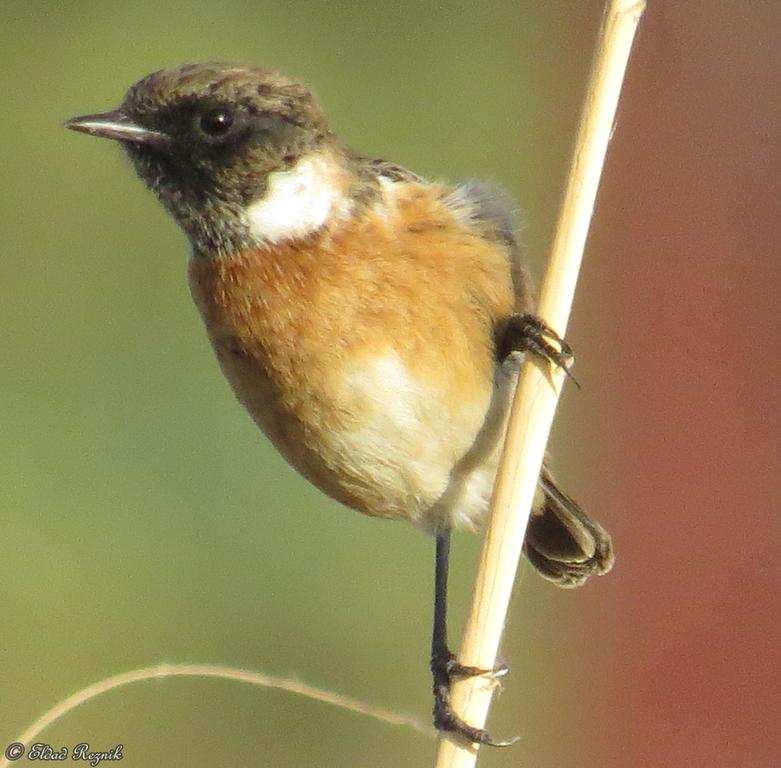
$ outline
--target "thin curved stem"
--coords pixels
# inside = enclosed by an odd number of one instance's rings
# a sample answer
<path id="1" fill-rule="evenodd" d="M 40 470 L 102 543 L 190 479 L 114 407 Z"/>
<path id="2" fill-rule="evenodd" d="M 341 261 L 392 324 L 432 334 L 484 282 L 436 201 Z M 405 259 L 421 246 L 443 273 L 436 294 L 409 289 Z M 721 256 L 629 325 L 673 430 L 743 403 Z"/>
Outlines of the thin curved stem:
<path id="1" fill-rule="evenodd" d="M 139 669 L 123 673 L 104 679 L 78 691 L 57 704 L 40 717 L 16 740 L 27 747 L 46 728 L 77 707 L 103 694 L 130 684 L 155 679 L 177 677 L 202 677 L 227 679 L 286 691 L 369 717 L 387 724 L 408 727 L 421 734 L 429 737 L 433 736 L 433 730 L 415 717 L 391 711 L 330 691 L 314 687 L 293 679 L 277 677 L 243 669 L 204 664 L 162 664 L 158 666 Z M 11 768 L 11 762 L 3 756 L 0 760 L 0 768 Z"/>

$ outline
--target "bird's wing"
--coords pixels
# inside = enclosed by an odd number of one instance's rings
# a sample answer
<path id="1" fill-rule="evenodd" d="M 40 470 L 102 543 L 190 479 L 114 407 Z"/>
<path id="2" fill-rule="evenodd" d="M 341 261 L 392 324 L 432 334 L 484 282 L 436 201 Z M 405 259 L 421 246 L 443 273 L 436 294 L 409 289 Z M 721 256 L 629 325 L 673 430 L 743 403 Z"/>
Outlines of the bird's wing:
<path id="1" fill-rule="evenodd" d="M 472 180 L 451 189 L 444 201 L 460 213 L 469 210 L 469 224 L 481 230 L 481 235 L 500 244 L 505 248 L 510 262 L 515 298 L 515 311 L 519 313 L 532 312 L 536 304 L 533 282 L 524 262 L 520 233 L 521 227 L 518 210 L 510 194 L 500 185 L 492 181 Z M 424 178 L 400 165 L 380 159 L 362 158 L 365 166 L 372 174 L 392 182 L 427 182 Z"/>
<path id="2" fill-rule="evenodd" d="M 482 236 L 501 244 L 506 250 L 510 263 L 515 299 L 515 311 L 519 313 L 533 312 L 536 303 L 532 280 L 524 261 L 520 233 L 521 227 L 517 208 L 511 196 L 505 189 L 495 182 L 479 180 L 471 180 L 454 189 L 452 195 L 454 206 L 471 210 L 472 224 L 480 229 Z"/>

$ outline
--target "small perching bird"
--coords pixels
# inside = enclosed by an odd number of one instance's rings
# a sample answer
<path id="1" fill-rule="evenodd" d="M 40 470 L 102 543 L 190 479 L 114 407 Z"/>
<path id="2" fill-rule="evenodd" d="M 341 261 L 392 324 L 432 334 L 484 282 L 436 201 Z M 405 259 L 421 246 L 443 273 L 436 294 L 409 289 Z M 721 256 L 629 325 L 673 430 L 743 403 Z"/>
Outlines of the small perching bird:
<path id="1" fill-rule="evenodd" d="M 461 721 L 449 706 L 449 682 L 454 675 L 482 672 L 457 665 L 446 643 L 446 583 L 451 529 L 478 527 L 488 508 L 509 405 L 523 353 L 530 352 L 567 367 L 572 351 L 533 313 L 533 293 L 519 246 L 511 202 L 496 186 L 475 181 L 456 187 L 428 181 L 396 165 L 359 156 L 329 130 L 325 117 L 306 85 L 269 70 L 209 62 L 157 71 L 132 86 L 118 110 L 71 119 L 68 128 L 120 141 L 142 177 L 185 231 L 191 243 L 189 284 L 221 366 L 237 397 L 280 452 L 302 475 L 333 498 L 370 516 L 409 520 L 436 536 L 435 616 L 432 649 L 436 725 L 481 743 L 494 744 L 486 732 Z M 525 542 L 526 556 L 541 575 L 562 587 L 573 587 L 610 569 L 613 559 L 610 536 L 556 486 L 548 469 L 543 469 Z"/>

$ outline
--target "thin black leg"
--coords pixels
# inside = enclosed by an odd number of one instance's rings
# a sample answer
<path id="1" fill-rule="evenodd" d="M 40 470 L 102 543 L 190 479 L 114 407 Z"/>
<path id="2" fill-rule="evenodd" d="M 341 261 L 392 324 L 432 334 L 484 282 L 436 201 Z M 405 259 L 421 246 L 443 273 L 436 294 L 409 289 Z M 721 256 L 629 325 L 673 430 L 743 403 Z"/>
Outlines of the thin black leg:
<path id="1" fill-rule="evenodd" d="M 449 529 L 436 534 L 435 574 L 434 585 L 434 609 L 432 643 L 432 666 L 435 660 L 451 659 L 452 655 L 447 645 L 447 590 L 451 534 Z"/>
<path id="2" fill-rule="evenodd" d="M 450 702 L 450 686 L 452 678 L 487 674 L 487 670 L 462 665 L 457 662 L 447 643 L 447 588 L 451 534 L 449 529 L 436 533 L 435 580 L 434 610 L 431 655 L 431 669 L 433 680 L 434 706 L 434 724 L 437 729 L 455 733 L 469 741 L 491 746 L 507 746 L 515 742 L 506 742 L 494 741 L 484 729 L 477 728 L 466 723 L 453 711 Z"/>

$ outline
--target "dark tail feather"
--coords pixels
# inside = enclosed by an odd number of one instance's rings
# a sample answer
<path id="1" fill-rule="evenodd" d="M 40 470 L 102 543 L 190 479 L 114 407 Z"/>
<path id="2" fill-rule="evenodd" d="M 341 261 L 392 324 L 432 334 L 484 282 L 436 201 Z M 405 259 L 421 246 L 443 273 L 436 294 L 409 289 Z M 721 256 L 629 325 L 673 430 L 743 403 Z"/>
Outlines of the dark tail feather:
<path id="1" fill-rule="evenodd" d="M 611 537 L 599 524 L 589 518 L 573 499 L 558 489 L 547 469 L 543 467 L 540 479 L 540 490 L 544 498 L 541 506 L 533 511 L 526 534 L 525 545 L 526 556 L 540 574 L 563 588 L 573 588 L 581 585 L 592 575 L 601 575 L 611 570 L 614 560 Z"/>

